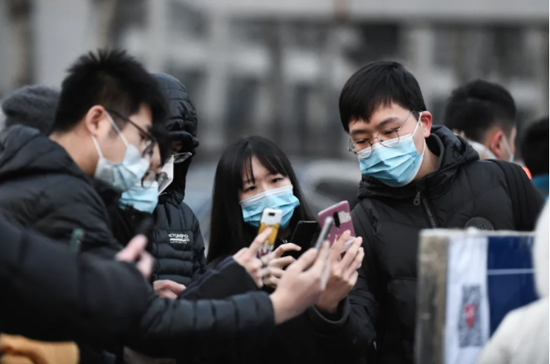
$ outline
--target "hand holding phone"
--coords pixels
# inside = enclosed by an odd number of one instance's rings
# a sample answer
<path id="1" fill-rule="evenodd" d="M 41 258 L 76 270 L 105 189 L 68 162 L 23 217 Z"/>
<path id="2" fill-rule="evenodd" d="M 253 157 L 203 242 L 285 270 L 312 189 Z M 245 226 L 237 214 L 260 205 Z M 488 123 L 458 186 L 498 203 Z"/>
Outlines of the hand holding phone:
<path id="1" fill-rule="evenodd" d="M 319 213 L 319 221 L 323 221 L 327 217 L 332 217 L 334 221 L 334 225 L 329 234 L 328 238 L 332 246 L 345 231 L 349 230 L 351 234 L 350 238 L 347 240 L 342 249 L 343 254 L 351 245 L 355 236 L 355 233 L 350 210 L 349 204 L 347 201 L 343 201 L 324 210 Z"/>

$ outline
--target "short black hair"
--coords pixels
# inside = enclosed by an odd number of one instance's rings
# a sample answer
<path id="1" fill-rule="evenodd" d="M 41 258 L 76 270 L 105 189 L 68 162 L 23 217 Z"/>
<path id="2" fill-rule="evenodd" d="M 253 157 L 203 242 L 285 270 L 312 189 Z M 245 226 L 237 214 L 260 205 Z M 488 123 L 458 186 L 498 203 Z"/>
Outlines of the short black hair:
<path id="1" fill-rule="evenodd" d="M 162 94 L 155 79 L 145 69 L 139 62 L 122 50 L 100 50 L 96 53 L 91 52 L 80 57 L 68 70 L 68 76 L 63 80 L 61 93 L 54 122 L 52 126 L 52 131 L 67 131 L 73 128 L 86 114 L 90 108 L 96 105 L 100 105 L 117 111 L 123 115 L 128 116 L 138 112 L 141 104 L 146 104 L 151 108 L 153 123 L 163 123 L 166 108 Z M 116 123 L 126 123 L 121 118 L 116 118 Z"/>
<path id="2" fill-rule="evenodd" d="M 368 64 L 355 73 L 346 83 L 341 92 L 339 102 L 339 107 L 341 122 L 346 132 L 349 132 L 349 123 L 353 120 L 361 119 L 368 122 L 373 112 L 381 106 L 388 106 L 393 102 L 404 108 L 415 111 L 417 117 L 417 112 L 426 110 L 424 99 L 419 85 L 415 77 L 398 62 L 390 61 L 376 61 Z"/>
<path id="3" fill-rule="evenodd" d="M 521 153 L 525 164 L 533 176 L 543 174 L 549 174 L 549 119 L 548 116 L 534 122 L 527 127 L 521 140 L 520 147 Z"/>
<path id="4" fill-rule="evenodd" d="M 47 134 L 50 129 L 55 117 L 57 105 L 60 93 L 58 90 L 48 87 L 40 85 L 26 86 L 17 90 L 8 96 L 2 101 L 1 108 L 6 118 L 5 121 L 6 128 L 15 125 L 24 125 L 38 129 L 42 133 Z"/>
<path id="5" fill-rule="evenodd" d="M 514 100 L 510 93 L 502 85 L 481 80 L 474 80 L 454 90 L 447 103 L 444 116 L 444 125 L 457 132 L 463 132 L 466 137 L 477 142 L 483 143 L 487 132 L 494 126 L 498 126 L 502 128 L 505 133 L 509 135 L 516 124 L 516 118 L 517 112 Z"/>
<path id="6" fill-rule="evenodd" d="M 217 166 L 214 183 L 210 228 L 210 238 L 207 259 L 207 264 L 221 257 L 233 255 L 240 249 L 249 245 L 257 234 L 257 229 L 245 223 L 243 217 L 242 209 L 239 203 L 239 191 L 243 191 L 243 173 L 253 182 L 252 160 L 255 156 L 261 164 L 273 174 L 280 174 L 289 178 L 293 186 L 293 193 L 301 203 L 295 210 L 289 225 L 289 228 L 292 232 L 300 220 L 314 220 L 310 212 L 289 159 L 279 147 L 270 140 L 257 136 L 251 136 L 240 139 L 230 146 L 223 154 Z"/>

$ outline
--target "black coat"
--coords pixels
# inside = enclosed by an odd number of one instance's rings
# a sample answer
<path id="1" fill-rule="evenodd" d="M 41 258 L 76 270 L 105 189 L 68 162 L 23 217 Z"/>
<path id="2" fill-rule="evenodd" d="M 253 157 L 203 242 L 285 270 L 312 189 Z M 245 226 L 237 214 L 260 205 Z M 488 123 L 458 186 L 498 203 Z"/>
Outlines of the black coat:
<path id="1" fill-rule="evenodd" d="M 191 158 L 182 163 L 174 164 L 174 180 L 159 197 L 159 203 L 153 214 L 155 223 L 154 237 L 150 245 L 150 249 L 155 259 L 154 270 L 152 280 L 171 280 L 187 286 L 191 281 L 205 272 L 205 250 L 202 236 L 197 218 L 190 208 L 184 203 L 186 175 L 191 162 Z M 181 152 L 190 152 L 194 154 L 198 143 L 196 138 L 197 128 L 197 118 L 195 108 L 184 86 L 174 77 L 164 74 L 155 74 L 168 105 L 168 116 L 165 123 L 173 140 L 183 142 Z"/>
<path id="2" fill-rule="evenodd" d="M 118 262 L 75 253 L 58 243 L 38 234 L 18 229 L 0 219 L 0 290 L 2 294 L 0 301 L 0 332 L 21 335 L 37 340 L 50 341 L 96 340 L 106 337 L 115 337 L 134 329 L 136 321 L 143 315 L 147 307 L 150 291 L 148 285 L 138 271 L 128 263 Z"/>
<path id="3" fill-rule="evenodd" d="M 431 135 L 427 140 L 428 148 L 439 157 L 437 169 L 421 180 L 400 188 L 390 188 L 369 177 L 365 177 L 361 184 L 359 192 L 360 204 L 353 210 L 352 217 L 357 235 L 364 238 L 365 257 L 356 286 L 350 295 L 351 312 L 346 329 L 348 340 L 352 340 L 358 350 L 364 350 L 373 339 L 372 324 L 376 320 L 376 328 L 379 363 L 413 363 L 416 303 L 418 237 L 420 229 L 441 228 L 465 228 L 470 220 L 475 217 L 486 218 L 496 230 L 515 230 L 512 204 L 504 174 L 498 165 L 489 161 L 480 161 L 478 155 L 468 143 L 444 127 L 434 126 Z M 531 208 L 540 212 L 544 201 L 523 172 L 526 195 L 522 198 L 532 201 Z M 376 302 L 381 310 L 378 314 Z M 533 229 L 536 221 L 532 221 Z"/>
<path id="4" fill-rule="evenodd" d="M 62 147 L 34 129 L 15 125 L 0 133 L 0 215 L 13 222 L 17 227 L 37 231 L 64 244 L 69 244 L 74 229 L 83 229 L 85 234 L 81 247 L 81 252 L 112 257 L 120 250 L 120 245 L 111 232 L 106 207 L 88 177 L 78 167 Z M 269 296 L 261 291 L 233 297 L 223 301 L 204 301 L 190 302 L 183 300 L 174 301 L 160 298 L 150 289 L 145 313 L 136 321 L 133 329 L 122 337 L 123 343 L 149 355 L 176 356 L 186 353 L 190 355 L 215 350 L 228 353 L 238 345 L 251 345 L 268 337 L 274 326 L 273 309 Z M 91 357 L 81 357 L 82 362 L 98 362 L 102 358 L 93 356 L 103 343 L 94 341 L 94 350 L 84 352 Z M 90 347 L 88 341 L 83 347 Z"/>

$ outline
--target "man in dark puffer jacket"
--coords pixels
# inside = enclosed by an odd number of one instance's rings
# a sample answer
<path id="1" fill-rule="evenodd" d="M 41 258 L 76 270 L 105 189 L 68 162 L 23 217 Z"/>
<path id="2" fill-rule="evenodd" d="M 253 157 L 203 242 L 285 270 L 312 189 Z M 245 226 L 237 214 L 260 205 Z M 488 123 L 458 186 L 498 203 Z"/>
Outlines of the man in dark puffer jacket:
<path id="1" fill-rule="evenodd" d="M 432 116 L 426 109 L 420 88 L 415 78 L 399 63 L 382 61 L 369 64 L 352 76 L 343 88 L 340 98 L 340 112 L 343 128 L 351 135 L 350 150 L 357 154 L 363 177 L 359 191 L 360 202 L 353 211 L 352 216 L 357 235 L 363 237 L 365 257 L 356 286 L 350 294 L 351 311 L 342 332 L 342 346 L 351 345 L 366 351 L 373 340 L 370 324 L 374 321 L 376 331 L 377 363 L 413 363 L 414 357 L 418 236 L 420 229 L 477 227 L 492 230 L 532 230 L 544 201 L 520 167 L 503 162 L 505 167 L 513 169 L 517 176 L 516 184 L 521 195 L 520 201 L 528 201 L 522 215 L 529 217 L 524 227 L 515 223 L 513 193 L 503 168 L 495 162 L 479 160 L 479 156 L 468 143 L 445 127 L 432 125 Z M 373 296 L 381 311 L 376 314 Z"/>
<path id="2" fill-rule="evenodd" d="M 198 278 L 205 270 L 205 256 L 203 240 L 198 220 L 190 208 L 184 203 L 186 175 L 196 148 L 199 144 L 196 137 L 197 129 L 197 118 L 195 108 L 183 84 L 173 77 L 166 74 L 155 74 L 168 106 L 168 111 L 165 123 L 172 140 L 172 156 L 163 169 L 169 175 L 173 176 L 172 181 L 159 187 L 164 190 L 160 193 L 158 205 L 154 212 L 155 226 L 154 238 L 151 244 L 151 251 L 155 259 L 154 270 L 152 280 L 156 282 L 155 287 L 167 280 L 187 286 L 194 279 Z"/>

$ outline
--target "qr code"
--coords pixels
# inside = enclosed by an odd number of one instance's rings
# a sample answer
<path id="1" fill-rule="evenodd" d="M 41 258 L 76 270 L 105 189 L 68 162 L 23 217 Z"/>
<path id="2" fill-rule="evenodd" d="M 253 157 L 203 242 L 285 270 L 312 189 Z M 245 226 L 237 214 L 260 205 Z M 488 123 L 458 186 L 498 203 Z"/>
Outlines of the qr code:
<path id="1" fill-rule="evenodd" d="M 459 315 L 459 322 L 458 326 L 459 336 L 459 344 L 460 348 L 471 347 L 479 347 L 483 345 L 482 334 L 482 329 L 480 313 L 481 297 L 481 288 L 478 284 L 474 286 L 463 286 L 462 291 L 462 303 Z"/>

